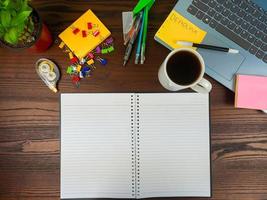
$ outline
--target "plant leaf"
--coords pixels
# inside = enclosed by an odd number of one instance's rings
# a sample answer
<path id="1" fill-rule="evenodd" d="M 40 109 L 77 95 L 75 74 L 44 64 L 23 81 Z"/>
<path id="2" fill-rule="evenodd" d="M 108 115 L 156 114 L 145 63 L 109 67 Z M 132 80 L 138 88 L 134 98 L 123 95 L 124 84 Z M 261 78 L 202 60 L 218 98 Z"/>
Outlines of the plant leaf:
<path id="1" fill-rule="evenodd" d="M 13 44 L 17 44 L 18 40 L 18 34 L 16 28 L 10 28 L 5 34 L 4 36 L 4 40 L 9 43 L 15 45 Z"/>
<path id="2" fill-rule="evenodd" d="M 23 11 L 21 12 L 16 16 L 12 19 L 11 24 L 12 26 L 16 26 L 20 24 L 24 24 L 25 20 L 28 18 L 31 13 L 31 11 Z"/>
<path id="3" fill-rule="evenodd" d="M 5 11 L 1 11 L 0 15 L 1 23 L 5 28 L 9 26 L 11 21 L 11 16 L 9 12 Z"/>

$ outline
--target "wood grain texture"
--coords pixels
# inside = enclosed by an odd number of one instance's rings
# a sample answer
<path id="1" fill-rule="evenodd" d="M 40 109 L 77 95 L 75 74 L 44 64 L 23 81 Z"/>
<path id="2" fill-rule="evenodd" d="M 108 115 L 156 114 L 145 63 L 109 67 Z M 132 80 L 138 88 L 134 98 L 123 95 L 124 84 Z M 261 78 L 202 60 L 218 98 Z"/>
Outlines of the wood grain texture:
<path id="1" fill-rule="evenodd" d="M 33 0 L 32 5 L 37 9 L 52 32 L 56 43 L 46 52 L 41 54 L 30 54 L 26 52 L 16 52 L 5 49 L 0 49 L 0 177 L 0 200 L 49 200 L 59 199 L 59 177 L 60 159 L 59 138 L 60 134 L 59 127 L 59 94 L 54 94 L 48 90 L 35 73 L 34 65 L 38 58 L 45 57 L 52 59 L 59 65 L 62 72 L 62 78 L 59 84 L 60 92 L 165 92 L 158 82 L 157 75 L 158 68 L 164 58 L 168 54 L 168 50 L 153 40 L 154 35 L 176 2 L 176 0 L 158 0 L 152 8 L 149 23 L 147 50 L 147 57 L 145 65 L 134 65 L 132 58 L 126 69 L 122 67 L 122 58 L 124 51 L 122 40 L 121 12 L 132 9 L 138 1 L 120 0 L 107 1 L 101 0 Z M 234 94 L 212 79 L 207 77 L 213 83 L 213 89 L 211 93 L 211 119 L 213 186 L 213 200 L 267 200 L 267 116 L 259 111 L 240 109 L 234 109 Z M 57 46 L 57 35 L 90 7 L 111 31 L 114 38 L 116 51 L 108 57 L 109 63 L 107 67 L 98 67 L 91 79 L 83 80 L 79 89 L 74 88 L 65 72 L 68 62 L 68 58 Z"/>

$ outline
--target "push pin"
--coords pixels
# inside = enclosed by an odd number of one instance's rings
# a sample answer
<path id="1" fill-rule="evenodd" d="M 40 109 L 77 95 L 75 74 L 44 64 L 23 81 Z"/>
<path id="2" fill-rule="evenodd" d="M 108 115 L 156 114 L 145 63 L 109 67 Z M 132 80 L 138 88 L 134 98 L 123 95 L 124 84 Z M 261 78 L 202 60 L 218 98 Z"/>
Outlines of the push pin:
<path id="1" fill-rule="evenodd" d="M 80 31 L 80 29 L 76 28 L 73 30 L 73 34 L 75 34 L 75 35 L 79 33 Z"/>
<path id="2" fill-rule="evenodd" d="M 79 85 L 80 77 L 76 75 L 75 74 L 72 78 L 72 82 L 75 86 L 76 84 L 76 87 L 79 87 L 80 83 Z"/>
<path id="3" fill-rule="evenodd" d="M 93 27 L 93 26 L 91 22 L 89 22 L 87 23 L 87 27 L 90 31 Z"/>
<path id="4" fill-rule="evenodd" d="M 93 32 L 93 36 L 96 37 L 101 33 L 99 32 L 101 31 L 97 30 Z"/>
<path id="5" fill-rule="evenodd" d="M 102 65 L 106 65 L 107 64 L 107 60 L 99 57 L 97 59 L 101 64 Z"/>
<path id="6" fill-rule="evenodd" d="M 85 37 L 87 36 L 87 34 L 85 30 L 82 31 L 82 36 Z"/>

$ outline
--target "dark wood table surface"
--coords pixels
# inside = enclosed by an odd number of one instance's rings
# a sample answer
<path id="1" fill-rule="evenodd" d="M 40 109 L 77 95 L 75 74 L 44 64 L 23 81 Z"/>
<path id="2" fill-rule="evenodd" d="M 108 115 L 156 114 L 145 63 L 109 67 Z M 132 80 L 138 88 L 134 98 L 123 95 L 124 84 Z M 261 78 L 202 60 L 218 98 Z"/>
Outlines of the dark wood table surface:
<path id="1" fill-rule="evenodd" d="M 167 49 L 154 41 L 153 37 L 175 4 L 177 0 L 163 0 L 157 1 L 151 11 L 149 22 L 147 49 L 147 57 L 145 65 L 134 65 L 132 59 L 126 68 L 122 68 L 122 58 L 125 48 L 122 43 L 122 31 L 121 12 L 132 9 L 138 1 L 120 0 L 109 1 L 99 0 L 33 0 L 32 4 L 38 11 L 51 30 L 55 40 L 54 45 L 47 51 L 41 54 L 24 52 L 16 52 L 1 48 L 0 53 L 0 183 L 0 200 L 28 199 L 32 200 L 59 199 L 60 150 L 59 145 L 60 141 L 59 120 L 59 98 L 61 92 L 155 92 L 166 92 L 159 83 L 157 77 L 158 68 L 168 53 Z M 212 166 L 213 171 L 212 182 L 213 200 L 225 199 L 248 200 L 267 199 L 267 116 L 260 111 L 240 109 L 234 109 L 234 93 L 227 89 L 211 78 L 207 76 L 214 86 L 211 95 L 211 120 Z M 83 80 L 79 89 L 75 88 L 72 84 L 69 77 L 65 72 L 69 62 L 67 56 L 58 47 L 56 36 L 90 7 L 111 31 L 114 38 L 116 51 L 108 57 L 110 63 L 105 67 L 98 67 L 90 79 Z M 54 94 L 42 83 L 35 71 L 35 62 L 42 57 L 50 58 L 55 61 L 62 71 L 62 77 L 59 84 L 60 93 Z"/>

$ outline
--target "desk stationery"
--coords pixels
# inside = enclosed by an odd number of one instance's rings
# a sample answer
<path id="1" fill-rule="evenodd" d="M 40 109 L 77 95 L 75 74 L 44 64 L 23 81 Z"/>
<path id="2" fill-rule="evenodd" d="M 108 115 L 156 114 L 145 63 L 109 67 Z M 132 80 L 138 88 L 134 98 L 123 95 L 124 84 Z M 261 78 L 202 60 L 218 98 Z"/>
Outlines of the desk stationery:
<path id="1" fill-rule="evenodd" d="M 55 200 L 60 198 L 60 93 L 144 93 L 148 92 L 155 93 L 167 92 L 159 83 L 157 75 L 159 66 L 170 51 L 157 43 L 153 37 L 176 3 L 174 0 L 156 1 L 150 11 L 146 49 L 146 61 L 144 65 L 134 65 L 134 58 L 128 62 L 126 67 L 122 68 L 122 60 L 125 50 L 123 43 L 121 12 L 132 9 L 136 5 L 136 1 L 121 0 L 107 1 L 71 1 L 33 0 L 32 4 L 39 12 L 53 34 L 55 42 L 49 50 L 42 54 L 12 51 L 8 49 L 0 48 L 0 57 L 1 61 L 0 72 L 0 119 L 0 200 Z M 217 200 L 239 199 L 246 200 L 254 200 L 267 199 L 267 115 L 260 111 L 234 108 L 234 93 L 206 75 L 206 78 L 214 85 L 210 97 L 212 186 L 212 199 Z M 71 84 L 70 77 L 65 72 L 69 62 L 66 56 L 58 46 L 59 42 L 57 36 L 83 13 L 89 9 L 93 10 L 110 31 L 114 39 L 115 49 L 112 55 L 107 55 L 108 65 L 104 67 L 98 67 L 92 76 L 84 80 L 78 89 Z M 35 71 L 35 63 L 40 57 L 45 57 L 54 61 L 62 71 L 61 78 L 58 87 L 59 93 L 53 94 L 42 82 Z"/>

